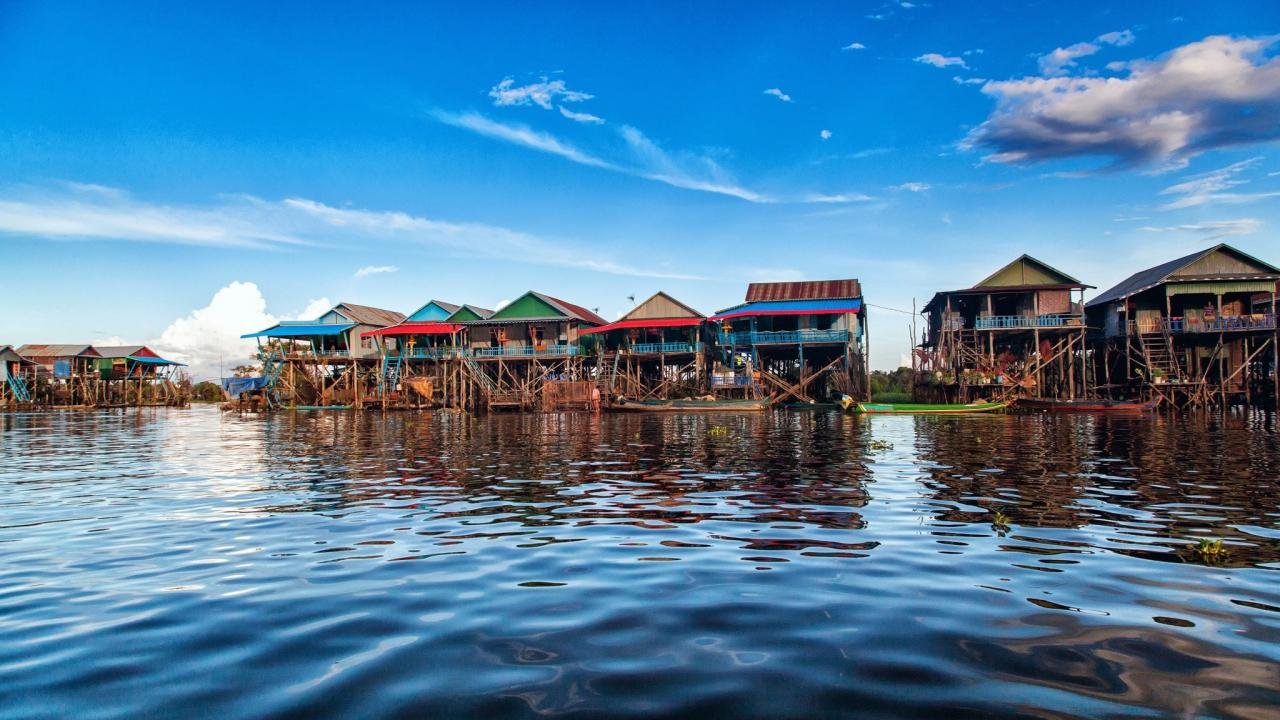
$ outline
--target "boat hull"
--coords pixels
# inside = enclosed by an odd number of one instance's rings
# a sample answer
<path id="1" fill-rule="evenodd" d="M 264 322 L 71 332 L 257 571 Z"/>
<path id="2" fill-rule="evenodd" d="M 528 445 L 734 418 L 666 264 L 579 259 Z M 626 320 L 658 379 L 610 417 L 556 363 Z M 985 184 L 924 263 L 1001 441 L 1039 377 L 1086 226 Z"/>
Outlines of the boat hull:
<path id="1" fill-rule="evenodd" d="M 612 412 L 661 412 L 684 413 L 709 412 L 758 412 L 766 410 L 769 406 L 769 400 L 734 400 L 728 401 L 668 400 L 664 401 L 653 400 L 649 401 L 622 401 L 609 406 L 608 410 Z"/>
<path id="2" fill-rule="evenodd" d="M 1158 404 L 1154 402 L 1138 402 L 1091 400 L 1059 400 L 1037 399 L 1019 399 L 1015 405 L 1016 409 L 1038 412 L 1057 413 L 1095 413 L 1118 414 L 1141 414 L 1154 411 Z"/>
<path id="3" fill-rule="evenodd" d="M 856 403 L 855 412 L 862 414 L 963 414 L 997 412 L 1006 408 L 1008 403 L 998 402 L 992 403 L 946 404 L 894 404 Z"/>

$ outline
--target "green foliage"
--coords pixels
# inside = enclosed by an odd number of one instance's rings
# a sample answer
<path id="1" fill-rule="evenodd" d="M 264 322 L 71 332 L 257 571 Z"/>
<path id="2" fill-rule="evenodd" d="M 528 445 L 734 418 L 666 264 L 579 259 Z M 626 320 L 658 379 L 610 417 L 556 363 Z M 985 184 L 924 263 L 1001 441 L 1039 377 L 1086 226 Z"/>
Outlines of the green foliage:
<path id="1" fill-rule="evenodd" d="M 193 401 L 202 402 L 214 402 L 223 400 L 223 393 L 221 387 L 216 383 L 209 381 L 203 381 L 193 386 L 191 390 L 191 396 Z"/>
<path id="2" fill-rule="evenodd" d="M 1222 539 L 1212 539 L 1202 539 L 1196 544 L 1187 545 L 1186 549 L 1193 559 L 1207 565 L 1220 565 L 1228 559 L 1230 552 Z"/>
<path id="3" fill-rule="evenodd" d="M 909 398 L 912 390 L 912 379 L 913 371 L 907 367 L 901 367 L 891 372 L 879 371 L 873 371 L 870 380 L 872 395 L 879 402 L 902 402 L 906 400 L 880 400 L 880 395 L 888 393 L 897 393 Z"/>
<path id="4" fill-rule="evenodd" d="M 876 403 L 884 403 L 888 404 L 903 403 L 910 403 L 912 400 L 912 395 L 908 392 L 873 392 L 872 401 Z"/>

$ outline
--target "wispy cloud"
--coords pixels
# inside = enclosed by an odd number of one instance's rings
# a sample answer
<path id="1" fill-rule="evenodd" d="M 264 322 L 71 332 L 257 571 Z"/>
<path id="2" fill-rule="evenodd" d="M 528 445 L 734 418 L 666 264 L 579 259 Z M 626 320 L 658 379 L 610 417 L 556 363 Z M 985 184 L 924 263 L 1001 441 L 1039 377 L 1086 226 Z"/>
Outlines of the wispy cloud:
<path id="1" fill-rule="evenodd" d="M 907 182 L 891 187 L 892 190 L 905 191 L 916 193 L 927 191 L 932 188 L 931 184 L 923 182 L 916 182 Z"/>
<path id="2" fill-rule="evenodd" d="M 562 157 L 580 164 L 595 167 L 618 170 L 615 166 L 547 133 L 535 130 L 525 125 L 498 122 L 477 113 L 471 112 L 458 114 L 435 109 L 431 114 L 436 120 L 444 124 L 470 131 L 480 135 Z"/>
<path id="3" fill-rule="evenodd" d="M 1129 63 L 1129 77 L 1033 77 L 985 83 L 982 92 L 998 100 L 992 115 L 964 139 L 962 149 L 989 148 L 988 162 L 1014 163 L 1087 156 L 1112 157 L 1116 167 L 1162 164 L 1175 166 L 1208 149 L 1270 142 L 1280 139 L 1280 58 L 1267 55 L 1277 37 L 1241 38 L 1214 36 L 1182 46 L 1154 61 Z"/>
<path id="4" fill-rule="evenodd" d="M 559 106 L 558 109 L 561 115 L 566 118 L 577 122 L 591 124 L 604 124 L 605 120 L 602 118 L 592 114 L 583 112 L 575 112 L 563 106 Z"/>
<path id="5" fill-rule="evenodd" d="M 989 81 L 984 78 L 979 78 L 975 77 L 971 78 L 965 78 L 958 76 L 953 76 L 953 81 L 961 85 L 982 85 Z"/>
<path id="6" fill-rule="evenodd" d="M 828 194 L 810 194 L 802 200 L 807 203 L 824 204 L 836 204 L 865 202 L 873 200 L 873 197 L 862 193 L 852 192 L 854 193 Z"/>
<path id="7" fill-rule="evenodd" d="M 431 249 L 450 254 L 477 255 L 499 261 L 582 269 L 609 274 L 642 277 L 692 279 L 696 276 L 654 270 L 616 260 L 598 247 L 577 244 L 561 238 L 548 239 L 495 225 L 437 220 L 399 211 L 334 207 L 312 199 L 294 197 L 273 201 L 246 195 L 229 195 L 212 204 L 173 206 L 139 201 L 124 191 L 84 193 L 65 188 L 0 187 L 0 234 L 51 240 L 148 242 L 203 245 L 211 247 L 301 250 L 314 245 L 366 247 L 371 243 Z M 394 266 L 376 266 L 357 270 L 356 277 L 395 270 Z"/>
<path id="8" fill-rule="evenodd" d="M 862 50 L 867 48 L 863 43 L 854 41 L 840 49 L 845 50 Z"/>
<path id="9" fill-rule="evenodd" d="M 830 139 L 832 136 L 832 132 L 825 128 L 819 131 L 819 136 L 823 141 Z"/>
<path id="10" fill-rule="evenodd" d="M 947 56 L 937 53 L 927 53 L 914 58 L 915 62 L 931 65 L 938 68 L 945 68 L 951 66 L 955 66 L 968 69 L 968 67 L 962 57 L 956 56 Z"/>
<path id="11" fill-rule="evenodd" d="M 356 279 L 363 278 L 371 275 L 393 273 L 398 272 L 399 268 L 393 265 L 385 265 L 383 266 L 366 266 L 359 269 L 353 274 Z"/>
<path id="12" fill-rule="evenodd" d="M 780 89 L 775 87 L 764 90 L 763 94 L 775 97 L 785 103 L 793 102 L 791 96 L 785 93 Z"/>
<path id="13" fill-rule="evenodd" d="M 1066 47 L 1060 47 L 1039 58 L 1039 65 L 1043 74 L 1049 76 L 1059 75 L 1068 69 L 1076 66 L 1077 59 L 1095 54 L 1101 49 L 1100 45 L 1110 45 L 1118 47 L 1128 46 L 1134 42 L 1136 37 L 1132 31 L 1126 30 L 1109 32 L 1098 36 L 1091 42 L 1079 42 Z"/>
<path id="14" fill-rule="evenodd" d="M 1230 190 L 1250 182 L 1240 177 L 1241 173 L 1253 167 L 1263 159 L 1259 157 L 1254 157 L 1211 171 L 1190 176 L 1183 181 L 1160 191 L 1160 195 L 1172 195 L 1180 197 L 1161 206 L 1161 210 L 1173 210 L 1206 205 L 1221 204 L 1243 204 L 1267 198 L 1280 196 L 1280 191 L 1271 191 L 1246 193 Z"/>
<path id="15" fill-rule="evenodd" d="M 544 75 L 540 81 L 516 87 L 514 78 L 507 77 L 490 89 L 489 94 L 495 106 L 516 106 L 535 105 L 545 110 L 551 110 L 555 102 L 579 102 L 591 99 L 594 95 L 568 89 L 564 80 L 549 81 Z"/>
<path id="16" fill-rule="evenodd" d="M 1149 232 L 1158 233 L 1188 233 L 1209 237 L 1205 239 L 1215 239 L 1223 237 L 1253 234 L 1263 225 L 1262 221 L 1254 218 L 1237 219 L 1196 223 L 1162 227 L 1146 226 L 1139 229 Z"/>
<path id="17" fill-rule="evenodd" d="M 627 125 L 617 125 L 617 135 L 622 145 L 613 149 L 607 159 L 581 149 L 569 142 L 523 125 L 498 122 L 477 113 L 454 113 L 437 110 L 430 113 L 437 121 L 487 137 L 564 158 L 576 163 L 663 183 L 675 187 L 733 197 L 753 203 L 809 202 L 805 196 L 775 196 L 751 189 L 740 184 L 712 158 L 706 155 L 668 152 L 637 128 Z"/>

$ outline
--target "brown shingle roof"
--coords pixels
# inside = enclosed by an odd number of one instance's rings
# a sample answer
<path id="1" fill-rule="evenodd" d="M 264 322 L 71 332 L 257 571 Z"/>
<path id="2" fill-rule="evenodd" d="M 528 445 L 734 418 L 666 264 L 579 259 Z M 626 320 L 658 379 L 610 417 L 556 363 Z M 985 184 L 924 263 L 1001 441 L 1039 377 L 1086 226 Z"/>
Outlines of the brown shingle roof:
<path id="1" fill-rule="evenodd" d="M 384 327 L 399 324 L 405 320 L 405 315 L 395 311 L 343 302 L 333 308 L 357 324 L 380 326 Z"/>
<path id="2" fill-rule="evenodd" d="M 25 357 L 40 358 L 55 358 L 84 356 L 85 357 L 101 357 L 91 345 L 75 344 L 25 344 L 17 349 L 17 352 Z"/>
<path id="3" fill-rule="evenodd" d="M 786 282 L 752 283 L 747 287 L 746 302 L 789 300 L 836 299 L 861 298 L 860 282 L 856 279 L 835 280 Z"/>

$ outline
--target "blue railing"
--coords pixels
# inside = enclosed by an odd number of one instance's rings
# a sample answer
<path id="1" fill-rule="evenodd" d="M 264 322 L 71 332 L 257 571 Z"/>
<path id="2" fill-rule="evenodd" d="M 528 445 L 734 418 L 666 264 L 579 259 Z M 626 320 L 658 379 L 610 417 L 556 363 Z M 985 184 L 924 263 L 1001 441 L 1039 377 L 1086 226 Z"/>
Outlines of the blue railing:
<path id="1" fill-rule="evenodd" d="M 518 357 L 541 356 L 577 356 L 579 352 L 579 345 L 547 345 L 541 348 L 536 348 L 531 345 L 516 345 L 497 347 L 485 347 L 472 349 L 470 354 L 476 357 Z"/>
<path id="2" fill-rule="evenodd" d="M 1028 315 L 1003 315 L 1001 316 L 988 316 L 976 318 L 975 328 L 980 330 L 985 329 L 1054 328 L 1058 328 L 1073 324 L 1078 325 L 1082 324 L 1081 316 L 1043 315 L 1038 316 Z M 1073 318 L 1075 323 L 1070 322 Z"/>
<path id="3" fill-rule="evenodd" d="M 700 352 L 702 348 L 702 343 L 674 342 L 669 343 L 641 343 L 630 345 L 630 352 L 639 354 L 648 353 L 654 354 L 661 353 L 693 353 Z"/>
<path id="4" fill-rule="evenodd" d="M 737 332 L 720 334 L 719 341 L 722 346 L 743 346 L 765 344 L 839 343 L 848 343 L 850 336 L 849 331 L 845 330 L 811 330 L 781 331 Z"/>
<path id="5" fill-rule="evenodd" d="M 727 376 L 721 376 L 713 375 L 711 378 L 711 386 L 720 388 L 729 387 L 744 387 L 752 384 L 752 377 L 743 375 Z"/>
<path id="6" fill-rule="evenodd" d="M 410 359 L 439 359 L 459 356 L 463 353 L 462 349 L 454 347 L 415 347 L 403 356 Z"/>

